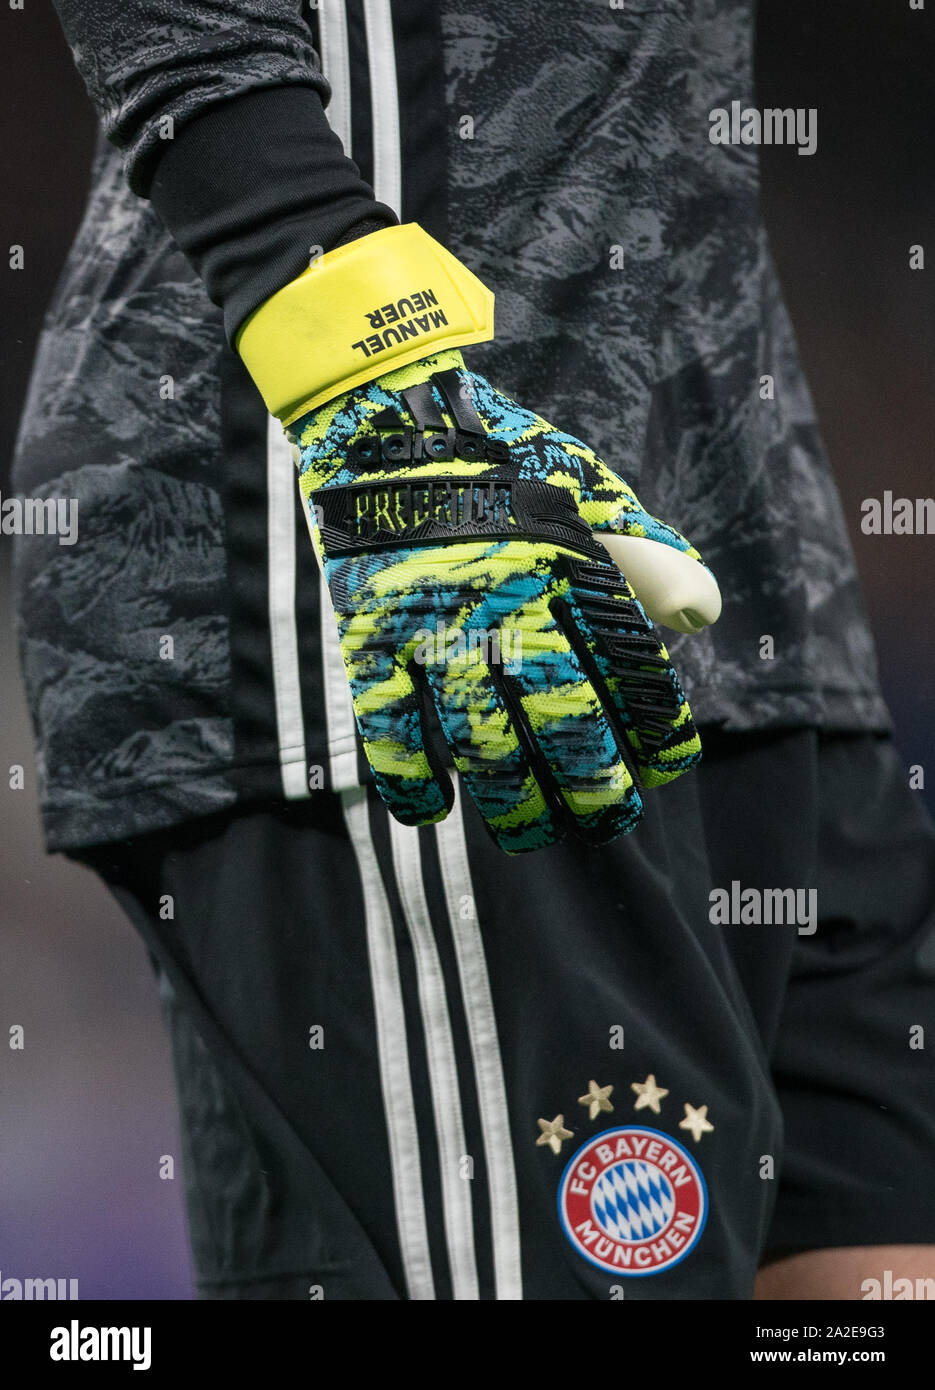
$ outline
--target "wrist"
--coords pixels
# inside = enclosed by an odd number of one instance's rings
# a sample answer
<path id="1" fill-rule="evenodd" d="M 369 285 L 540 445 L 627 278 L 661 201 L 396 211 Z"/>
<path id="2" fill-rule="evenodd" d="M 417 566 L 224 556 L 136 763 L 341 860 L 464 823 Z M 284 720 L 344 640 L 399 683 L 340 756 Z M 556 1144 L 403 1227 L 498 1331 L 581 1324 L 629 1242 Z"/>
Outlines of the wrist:
<path id="1" fill-rule="evenodd" d="M 238 334 L 236 346 L 270 410 L 287 425 L 338 396 L 442 351 L 493 337 L 493 294 L 449 252 L 414 223 L 383 229 L 330 251 L 258 308 Z"/>

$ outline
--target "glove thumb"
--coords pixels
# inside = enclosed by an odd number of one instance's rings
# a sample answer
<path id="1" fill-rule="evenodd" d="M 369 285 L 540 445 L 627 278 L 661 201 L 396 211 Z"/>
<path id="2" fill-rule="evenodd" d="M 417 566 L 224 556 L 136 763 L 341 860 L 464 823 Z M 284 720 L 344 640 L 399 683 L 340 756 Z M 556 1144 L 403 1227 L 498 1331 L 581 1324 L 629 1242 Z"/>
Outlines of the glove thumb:
<path id="1" fill-rule="evenodd" d="M 604 546 L 627 580 L 647 615 L 653 622 L 682 633 L 695 634 L 716 621 L 720 614 L 722 605 L 720 590 L 712 573 L 701 563 L 688 554 L 662 542 L 632 535 L 593 531 L 593 536 Z"/>

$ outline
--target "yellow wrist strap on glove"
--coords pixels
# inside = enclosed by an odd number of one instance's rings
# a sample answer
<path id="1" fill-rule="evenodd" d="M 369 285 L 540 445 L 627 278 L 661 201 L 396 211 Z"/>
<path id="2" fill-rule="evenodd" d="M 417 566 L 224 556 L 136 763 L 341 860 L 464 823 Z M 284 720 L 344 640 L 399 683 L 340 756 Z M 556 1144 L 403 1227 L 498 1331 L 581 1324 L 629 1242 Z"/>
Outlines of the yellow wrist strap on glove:
<path id="1" fill-rule="evenodd" d="M 493 295 L 480 280 L 415 222 L 387 228 L 329 251 L 262 305 L 247 319 L 234 344 L 271 412 L 286 425 L 329 400 L 392 369 L 402 367 L 439 351 L 493 338 Z"/>

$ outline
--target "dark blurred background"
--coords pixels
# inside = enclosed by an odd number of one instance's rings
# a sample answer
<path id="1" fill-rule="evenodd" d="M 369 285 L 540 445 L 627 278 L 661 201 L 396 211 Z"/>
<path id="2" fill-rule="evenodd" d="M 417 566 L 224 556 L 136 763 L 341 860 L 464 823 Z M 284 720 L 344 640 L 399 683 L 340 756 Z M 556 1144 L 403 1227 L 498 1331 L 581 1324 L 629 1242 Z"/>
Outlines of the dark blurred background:
<path id="1" fill-rule="evenodd" d="M 809 159 L 783 148 L 763 150 L 764 205 L 774 248 L 849 522 L 904 761 L 929 765 L 935 705 L 935 537 L 866 537 L 859 531 L 861 501 L 890 487 L 897 496 L 933 494 L 935 270 L 909 271 L 909 245 L 920 242 L 935 259 L 935 114 L 932 97 L 934 3 L 919 13 L 900 0 L 761 0 L 758 36 L 758 105 L 819 109 L 819 151 Z M 18 677 L 9 606 L 9 551 L 0 537 L 0 1238 L 0 1277 L 78 1277 L 81 1298 L 188 1298 L 191 1291 L 178 1166 L 174 1182 L 158 1178 L 160 1155 L 179 1153 L 168 1057 L 153 979 L 143 950 L 102 887 L 84 869 L 41 852 L 30 729 Z M 23 11 L 0 10 L 0 297 L 0 489 L 6 492 L 10 454 L 40 321 L 82 210 L 94 129 L 92 114 L 49 3 L 28 0 Z M 26 768 L 26 790 L 10 791 L 6 769 L 15 762 Z M 25 1050 L 11 1052 L 4 1041 L 15 1023 L 25 1027 Z M 25 247 L 25 270 L 7 270 L 7 247 Z M 923 794 L 935 807 L 935 782 Z"/>

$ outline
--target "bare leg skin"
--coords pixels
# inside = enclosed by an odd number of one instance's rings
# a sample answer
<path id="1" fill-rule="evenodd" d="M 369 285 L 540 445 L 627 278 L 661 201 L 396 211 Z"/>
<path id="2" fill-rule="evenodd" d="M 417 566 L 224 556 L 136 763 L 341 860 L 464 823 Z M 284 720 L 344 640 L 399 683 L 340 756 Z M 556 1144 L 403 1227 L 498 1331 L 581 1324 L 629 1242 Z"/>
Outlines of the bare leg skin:
<path id="1" fill-rule="evenodd" d="M 935 1246 L 909 1245 L 831 1248 L 803 1252 L 774 1261 L 759 1271 L 753 1297 L 758 1300 L 859 1300 L 871 1297 L 935 1299 Z M 912 1291 L 897 1282 L 902 1279 L 911 1281 Z M 890 1271 L 889 1293 L 882 1292 L 887 1286 L 885 1271 Z"/>

